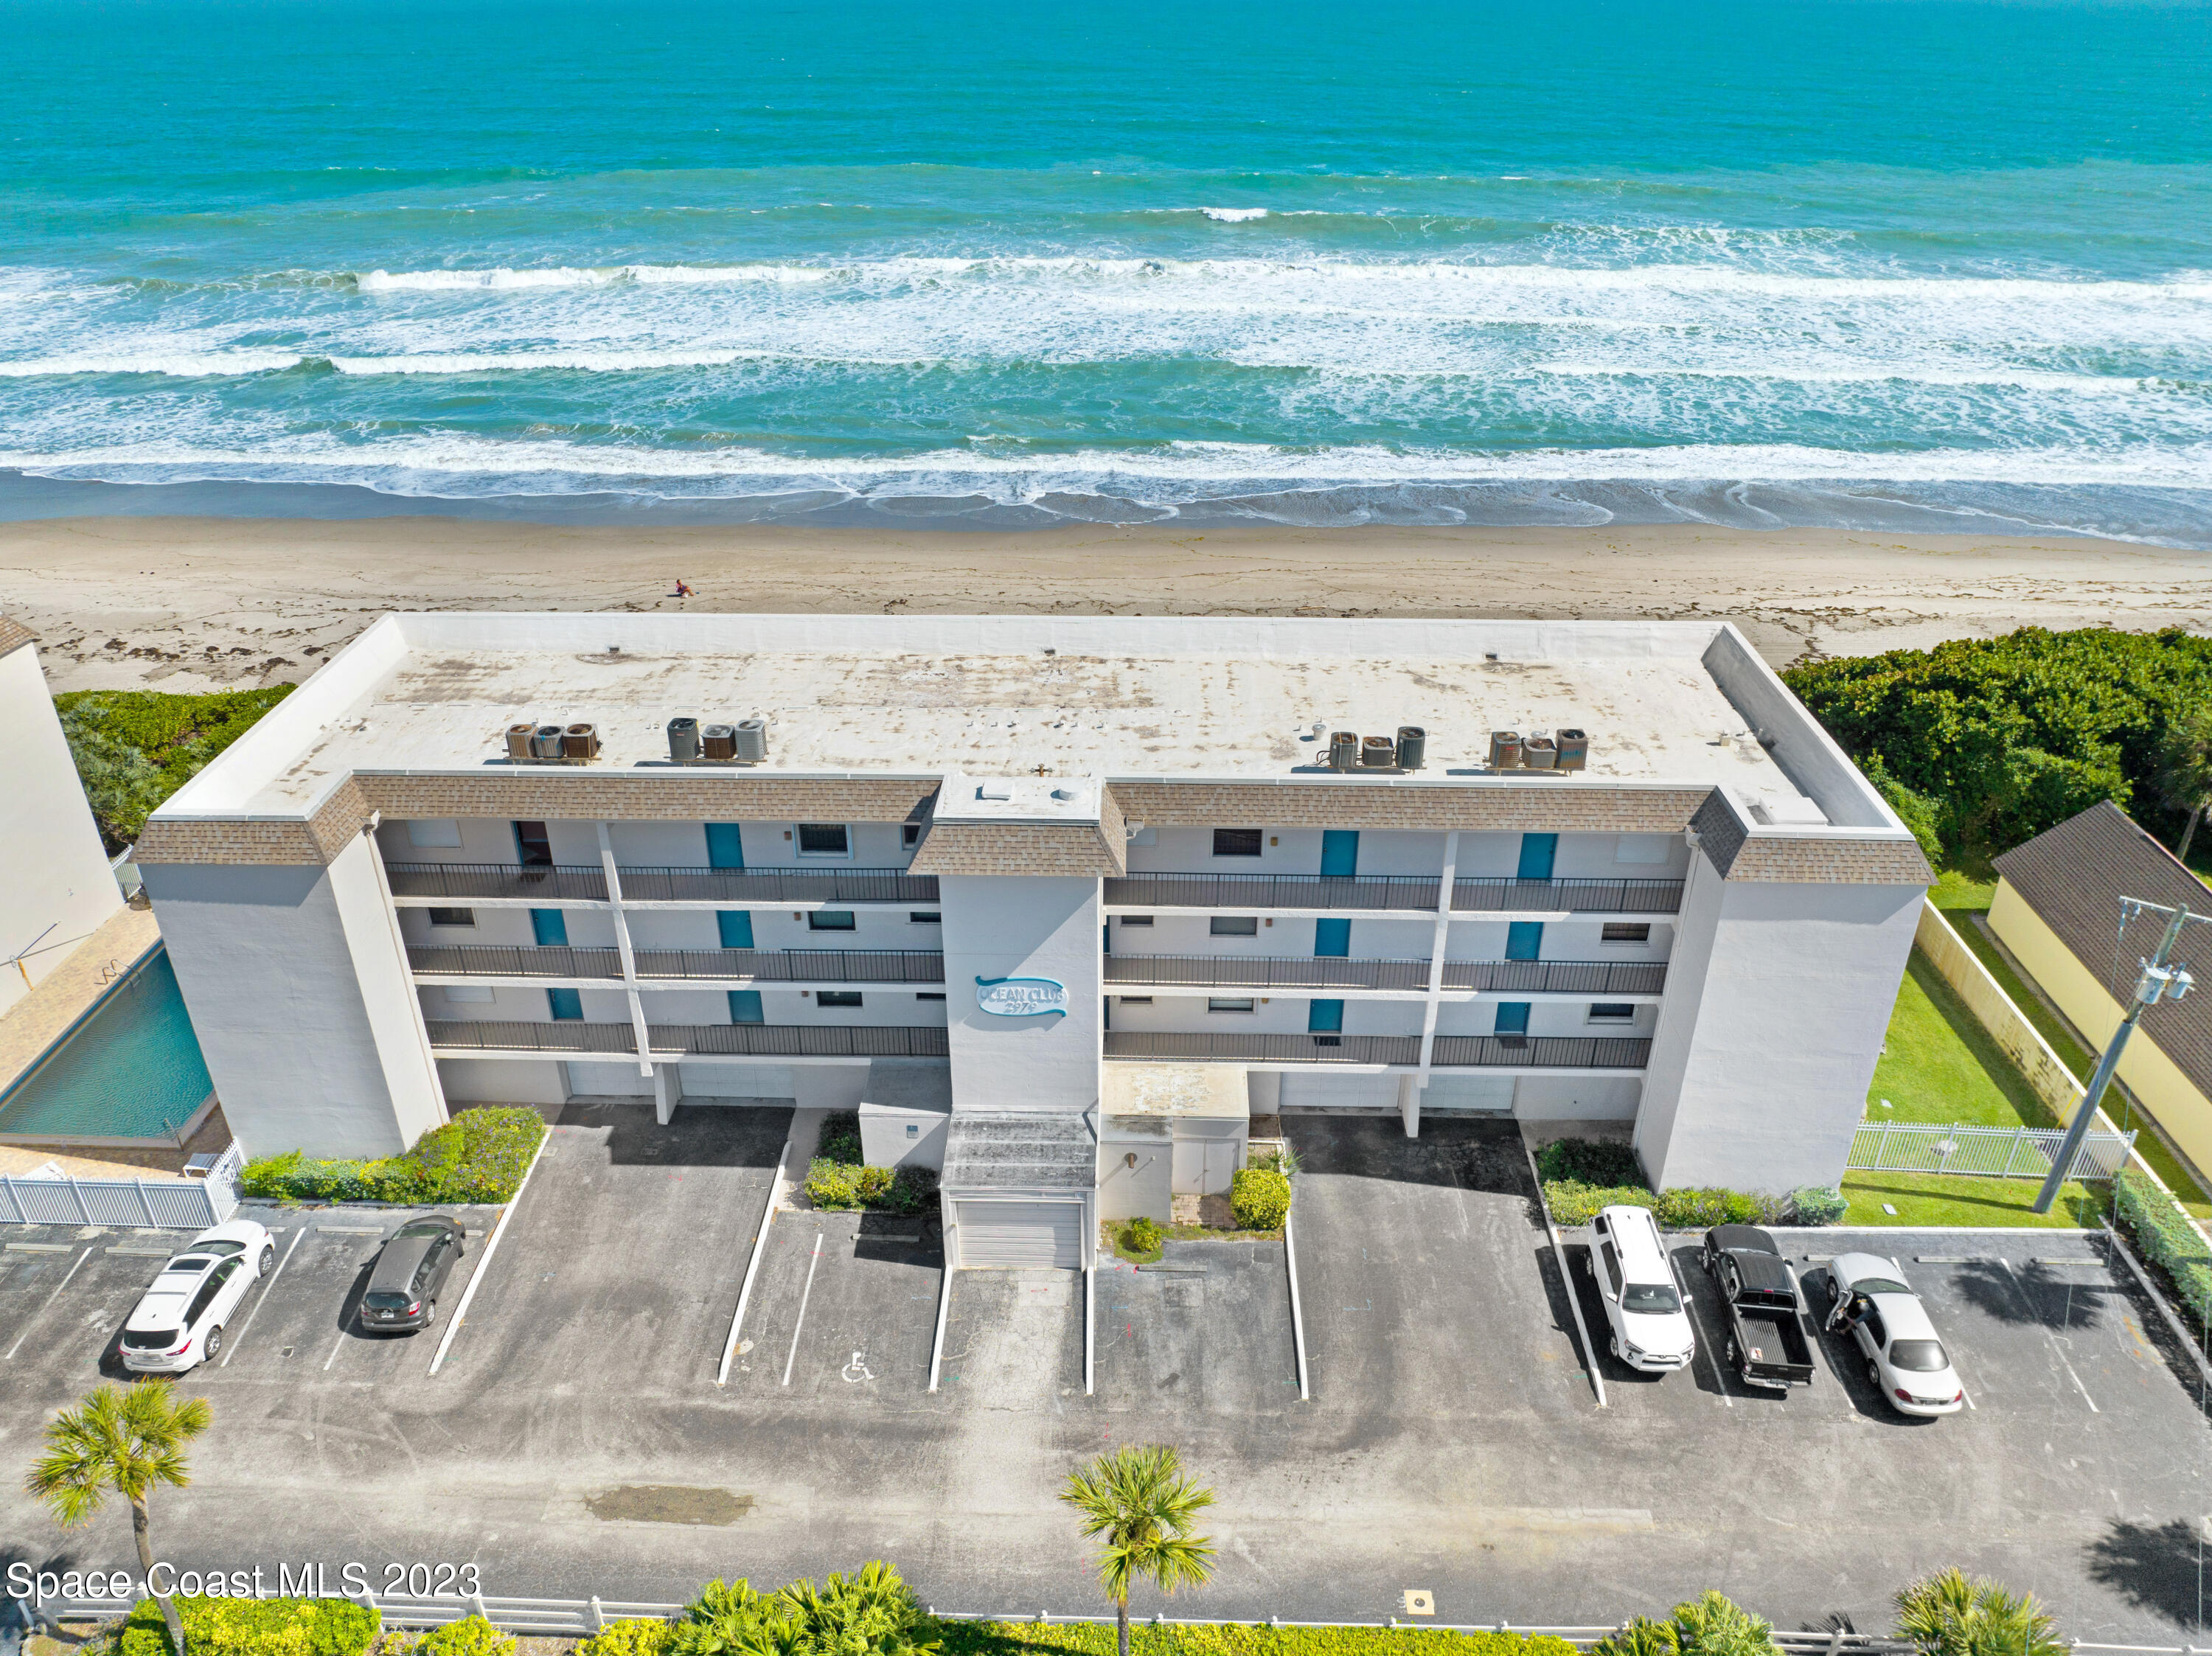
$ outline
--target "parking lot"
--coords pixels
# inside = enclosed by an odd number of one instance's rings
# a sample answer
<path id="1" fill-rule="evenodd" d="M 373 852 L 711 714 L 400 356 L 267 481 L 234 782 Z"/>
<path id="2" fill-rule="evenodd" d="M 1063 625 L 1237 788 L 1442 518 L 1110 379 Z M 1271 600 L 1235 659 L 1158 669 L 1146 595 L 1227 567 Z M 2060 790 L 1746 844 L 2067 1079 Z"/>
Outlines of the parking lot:
<path id="1" fill-rule="evenodd" d="M 1839 1338 L 1823 1338 L 1814 1385 L 1779 1397 L 1722 1374 L 1720 1307 L 1680 1238 L 1676 1255 L 1701 1346 L 1692 1370 L 1654 1380 L 1601 1356 L 1601 1408 L 1577 1342 L 1571 1294 L 1601 1330 L 1582 1239 L 1551 1249 L 1518 1134 L 1510 1125 L 1443 1119 L 1409 1142 L 1390 1119 L 1297 1117 L 1296 1250 L 1311 1401 L 1299 1401 L 1286 1253 L 1280 1243 L 1172 1242 L 1157 1269 L 1103 1259 L 1091 1283 L 1092 1392 L 1085 1393 L 1085 1280 L 1071 1272 L 964 1272 L 950 1284 L 939 1390 L 927 1389 L 944 1274 L 936 1218 L 782 1211 L 763 1245 L 726 1385 L 714 1380 L 792 1114 L 783 1107 L 686 1107 L 664 1129 L 643 1106 L 604 1104 L 565 1113 L 491 1258 L 477 1235 L 428 1334 L 364 1337 L 351 1318 L 380 1236 L 405 1215 L 355 1209 L 273 1211 L 281 1266 L 245 1299 L 222 1358 L 179 1383 L 217 1411 L 190 1489 L 165 1495 L 155 1523 L 188 1562 L 475 1560 L 494 1592 L 679 1598 L 715 1574 L 775 1580 L 889 1556 L 943 1609 L 1088 1609 L 1095 1600 L 1085 1554 L 1055 1495 L 1070 1465 L 1122 1441 L 1170 1441 L 1215 1491 L 1220 1576 L 1183 1613 L 1380 1619 L 1425 1588 L 1445 1621 L 1608 1621 L 1717 1586 L 1790 1625 L 1887 1626 L 1887 1598 L 1916 1573 L 1950 1562 L 2044 1593 L 2079 1637 L 2179 1644 L 2196 1618 L 2196 1548 L 2212 1465 L 2196 1385 L 2149 1304 L 2091 1240 L 2062 1234 L 1784 1233 L 1784 1245 L 1815 1294 L 1825 1256 L 1856 1246 L 1895 1257 L 1954 1353 L 1974 1409 L 1940 1421 L 1906 1421 L 1885 1407 Z M 120 1324 L 179 1236 L 35 1232 L 10 1235 L 0 1263 L 0 1445 L 27 1461 L 39 1416 L 111 1374 Z M 130 1545 L 120 1521 L 64 1541 L 9 1477 L 0 1480 L 0 1533 L 45 1538 L 36 1556 L 121 1562 Z M 463 1326 L 451 1330 L 469 1271 L 483 1275 Z"/>

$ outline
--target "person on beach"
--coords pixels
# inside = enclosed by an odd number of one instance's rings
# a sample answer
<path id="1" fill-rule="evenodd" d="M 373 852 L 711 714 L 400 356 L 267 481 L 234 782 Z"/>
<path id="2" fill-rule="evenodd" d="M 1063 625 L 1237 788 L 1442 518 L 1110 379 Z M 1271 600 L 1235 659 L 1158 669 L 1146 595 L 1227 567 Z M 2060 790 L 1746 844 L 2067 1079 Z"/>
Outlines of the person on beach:
<path id="1" fill-rule="evenodd" d="M 684 598 L 695 595 L 694 591 L 679 577 L 675 583 L 675 589 L 669 596 Z"/>

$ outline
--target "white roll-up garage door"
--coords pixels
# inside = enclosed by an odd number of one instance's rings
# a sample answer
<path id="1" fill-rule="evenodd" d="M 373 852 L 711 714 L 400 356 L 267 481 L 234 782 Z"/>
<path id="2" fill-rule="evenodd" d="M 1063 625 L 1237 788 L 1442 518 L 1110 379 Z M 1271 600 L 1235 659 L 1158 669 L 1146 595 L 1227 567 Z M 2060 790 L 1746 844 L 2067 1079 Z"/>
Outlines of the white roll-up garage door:
<path id="1" fill-rule="evenodd" d="M 1080 1202 L 971 1200 L 955 1201 L 961 1268 L 1081 1268 L 1083 1205 Z"/>
<path id="2" fill-rule="evenodd" d="M 1444 1075 L 1434 1075 L 1422 1095 L 1421 1106 L 1424 1112 L 1435 1111 L 1510 1113 L 1514 1107 L 1516 1079 L 1514 1076 Z"/>
<path id="3" fill-rule="evenodd" d="M 1398 1077 L 1391 1074 L 1340 1074 L 1323 1072 L 1286 1071 L 1283 1077 L 1278 1108 L 1284 1113 L 1370 1113 L 1395 1112 L 1397 1107 Z"/>
<path id="4" fill-rule="evenodd" d="M 794 1096 L 792 1071 L 789 1065 L 722 1065 L 687 1062 L 681 1065 L 682 1089 L 685 1097 L 708 1098 L 791 1100 Z"/>

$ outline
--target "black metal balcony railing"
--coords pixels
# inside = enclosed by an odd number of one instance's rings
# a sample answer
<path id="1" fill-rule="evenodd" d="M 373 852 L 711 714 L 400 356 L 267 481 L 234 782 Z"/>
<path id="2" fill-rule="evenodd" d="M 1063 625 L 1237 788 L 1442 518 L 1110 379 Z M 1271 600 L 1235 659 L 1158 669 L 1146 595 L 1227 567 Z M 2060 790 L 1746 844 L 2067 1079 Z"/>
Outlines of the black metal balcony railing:
<path id="1" fill-rule="evenodd" d="M 1638 913 L 1673 913 L 1679 911 L 1684 882 L 1678 880 L 1572 878 L 1535 880 L 1508 878 L 1463 878 L 1455 881 L 1452 901 L 1453 913 L 1608 912 Z"/>
<path id="2" fill-rule="evenodd" d="M 1108 1031 L 1104 1037 L 1104 1057 L 1112 1059 L 1413 1065 L 1419 1062 L 1420 1038 L 1414 1036 L 1380 1036 Z M 1438 1036 L 1432 1061 L 1442 1067 L 1583 1068 L 1633 1071 L 1647 1065 L 1649 1040 L 1586 1037 L 1520 1038 Z"/>
<path id="3" fill-rule="evenodd" d="M 1434 913 L 1440 882 L 1435 876 L 1339 877 L 1283 875 L 1145 873 L 1105 879 L 1104 901 L 1115 907 L 1272 909 L 1286 908 L 1372 911 L 1393 910 Z"/>
<path id="4" fill-rule="evenodd" d="M 1164 987 L 1243 987 L 1290 990 L 1370 989 L 1422 992 L 1427 987 L 1430 963 L 1425 960 L 1220 955 L 1107 955 L 1104 974 L 1106 984 Z M 1653 994 L 1662 992 L 1666 968 L 1662 962 L 1446 961 L 1443 985 L 1446 990 L 1498 992 Z"/>
<path id="5" fill-rule="evenodd" d="M 640 979 L 666 980 L 734 980 L 764 982 L 942 983 L 943 955 L 936 950 L 831 950 L 647 949 L 635 951 Z M 621 979 L 618 950 L 609 947 L 451 945 L 410 948 L 411 968 L 420 974 L 537 979 Z"/>
<path id="6" fill-rule="evenodd" d="M 912 875 L 897 869 L 714 870 L 697 867 L 617 867 L 625 901 L 727 903 L 935 903 L 939 900 L 937 877 Z M 386 867 L 394 895 L 417 898 L 607 901 L 605 870 L 595 865 L 526 866 L 495 864 L 392 863 Z"/>
<path id="7" fill-rule="evenodd" d="M 652 1054 L 678 1058 L 685 1055 L 784 1057 L 946 1057 L 948 1051 L 946 1029 L 939 1027 L 736 1024 L 649 1025 L 648 1038 Z M 431 1046 L 442 1051 L 534 1052 L 554 1055 L 579 1054 L 635 1055 L 635 1031 L 629 1023 L 428 1021 Z"/>

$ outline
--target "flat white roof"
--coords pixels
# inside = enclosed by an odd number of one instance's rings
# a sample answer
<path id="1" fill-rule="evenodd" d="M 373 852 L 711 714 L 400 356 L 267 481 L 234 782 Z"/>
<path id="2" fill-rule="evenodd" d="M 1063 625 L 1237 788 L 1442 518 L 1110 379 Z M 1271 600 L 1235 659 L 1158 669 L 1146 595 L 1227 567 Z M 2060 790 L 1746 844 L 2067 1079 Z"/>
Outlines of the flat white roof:
<path id="1" fill-rule="evenodd" d="M 430 613 L 388 616 L 357 639 L 163 809 L 168 816 L 307 813 L 351 771 L 472 773 L 504 762 L 504 731 L 519 721 L 595 724 L 603 771 L 665 764 L 667 719 L 768 720 L 769 759 L 746 773 L 993 777 L 1289 779 L 1324 763 L 1328 731 L 1390 737 L 1407 724 L 1427 731 L 1425 784 L 1480 773 L 1493 730 L 1588 731 L 1589 781 L 1718 785 L 1800 822 L 1888 825 L 1878 799 L 1732 627 L 1714 623 L 1228 620 L 1210 617 L 882 616 Z"/>

